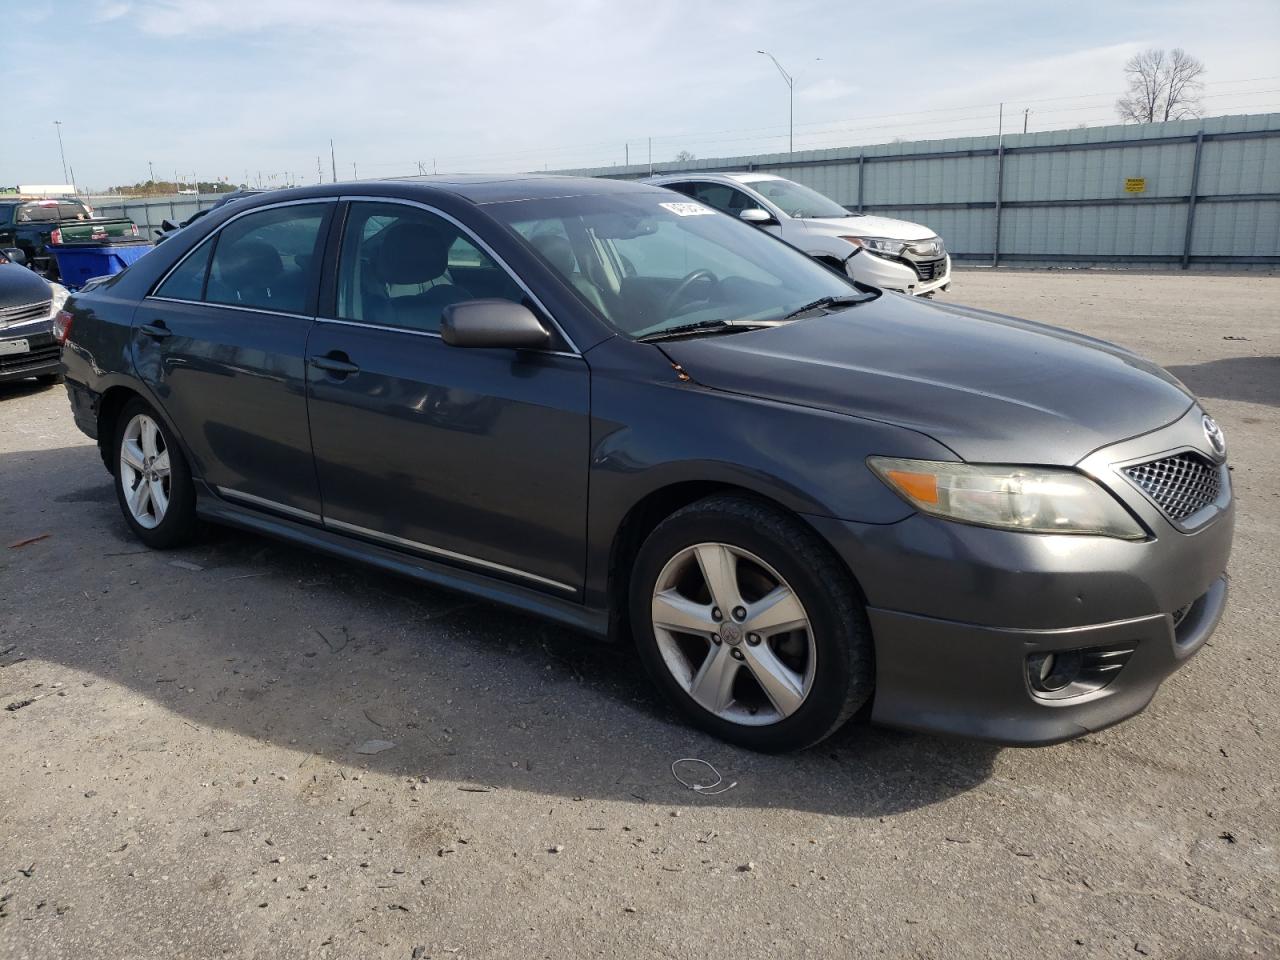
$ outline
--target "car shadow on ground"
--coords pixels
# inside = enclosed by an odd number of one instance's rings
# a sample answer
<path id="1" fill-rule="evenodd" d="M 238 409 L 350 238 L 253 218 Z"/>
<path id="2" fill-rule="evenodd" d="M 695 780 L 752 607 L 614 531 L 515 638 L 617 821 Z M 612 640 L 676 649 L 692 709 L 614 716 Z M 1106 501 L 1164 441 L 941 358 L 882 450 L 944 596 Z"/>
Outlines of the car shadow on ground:
<path id="1" fill-rule="evenodd" d="M 1280 407 L 1280 357 L 1258 356 L 1222 358 L 1192 365 L 1167 366 L 1169 372 L 1180 379 L 1195 395 L 1202 398 L 1241 401 Z"/>
<path id="2" fill-rule="evenodd" d="M 459 789 L 515 790 L 576 799 L 679 804 L 693 802 L 783 808 L 856 817 L 875 817 L 926 806 L 978 787 L 990 775 L 997 747 L 891 731 L 855 723 L 817 747 L 796 755 L 765 756 L 729 746 L 682 724 L 648 682 L 634 654 L 530 617 L 252 534 L 215 528 L 196 546 L 168 553 L 147 550 L 126 528 L 95 449 L 89 445 L 14 455 L 22 474 L 17 488 L 45 477 L 50 537 L 0 561 L 0 596 L 17 596 L 33 576 L 50 585 L 40 613 L 13 618 L 6 641 L 19 643 L 14 654 L 64 665 L 130 688 L 200 728 L 219 728 L 293 751 L 303 774 L 340 775 L 327 762 L 403 776 L 455 782 Z M 738 787 L 712 798 L 696 795 L 675 781 L 670 764 L 685 756 L 706 759 Z M 0 492 L 0 520 L 19 515 L 19 494 Z M 372 756 L 357 752 L 375 739 L 396 745 Z M 682 769 L 690 779 L 710 773 L 694 766 Z"/>

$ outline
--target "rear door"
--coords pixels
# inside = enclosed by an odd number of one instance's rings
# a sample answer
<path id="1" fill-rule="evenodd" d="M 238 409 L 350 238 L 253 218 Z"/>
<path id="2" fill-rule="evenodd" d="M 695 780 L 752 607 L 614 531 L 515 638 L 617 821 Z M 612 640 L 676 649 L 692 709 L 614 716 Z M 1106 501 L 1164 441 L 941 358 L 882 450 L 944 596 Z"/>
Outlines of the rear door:
<path id="1" fill-rule="evenodd" d="M 252 210 L 230 221 L 185 257 L 141 304 L 135 314 L 133 338 L 136 368 L 178 429 L 194 461 L 195 472 L 224 497 L 300 519 L 319 521 L 320 499 L 312 457 L 306 407 L 305 353 L 308 335 L 313 328 L 321 253 L 335 201 L 301 201 Z"/>
<path id="2" fill-rule="evenodd" d="M 564 342 L 548 350 L 475 349 L 447 346 L 439 336 L 440 315 L 447 304 L 478 298 L 502 298 L 524 303 L 547 320 L 540 307 L 472 234 L 452 219 L 417 206 L 388 202 L 351 202 L 343 230 L 334 309 L 318 321 L 310 341 L 307 371 L 311 432 L 327 527 L 429 558 L 566 597 L 580 591 L 584 556 L 589 440 L 589 373 L 585 361 Z"/>

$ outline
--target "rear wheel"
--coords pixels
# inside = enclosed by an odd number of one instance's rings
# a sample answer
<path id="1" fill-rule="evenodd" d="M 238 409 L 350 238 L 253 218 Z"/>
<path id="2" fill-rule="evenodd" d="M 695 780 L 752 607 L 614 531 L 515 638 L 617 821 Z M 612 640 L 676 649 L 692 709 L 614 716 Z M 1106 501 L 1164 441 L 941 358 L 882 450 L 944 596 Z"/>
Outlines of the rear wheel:
<path id="1" fill-rule="evenodd" d="M 135 399 L 126 404 L 118 419 L 114 461 L 117 499 L 127 522 L 137 537 L 149 546 L 162 549 L 178 546 L 191 540 L 196 532 L 195 495 L 189 469 L 181 450 L 162 421 L 143 400 Z"/>
<path id="2" fill-rule="evenodd" d="M 825 543 L 796 520 L 770 505 L 743 498 L 718 496 L 684 507 L 658 526 L 641 547 L 632 576 L 630 602 L 633 633 L 648 671 L 687 718 L 715 735 L 748 748 L 772 752 L 802 749 L 833 733 L 869 699 L 873 688 L 872 643 L 864 612 L 847 574 Z"/>

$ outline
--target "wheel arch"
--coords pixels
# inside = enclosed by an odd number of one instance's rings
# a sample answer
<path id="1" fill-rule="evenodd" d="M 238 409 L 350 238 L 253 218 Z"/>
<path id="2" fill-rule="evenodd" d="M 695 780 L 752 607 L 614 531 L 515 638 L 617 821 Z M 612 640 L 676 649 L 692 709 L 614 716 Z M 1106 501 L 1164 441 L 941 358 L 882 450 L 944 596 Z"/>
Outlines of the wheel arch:
<path id="1" fill-rule="evenodd" d="M 847 576 L 858 598 L 866 606 L 866 597 L 856 574 L 827 538 L 799 513 L 775 498 L 742 485 L 726 481 L 690 480 L 671 483 L 647 493 L 626 512 L 614 535 L 609 554 L 607 590 L 609 638 L 624 643 L 631 642 L 629 610 L 630 573 L 640 548 L 649 535 L 661 522 L 685 506 L 713 495 L 736 496 L 764 504 L 795 520 L 814 533 L 836 559 Z"/>
<path id="2" fill-rule="evenodd" d="M 116 471 L 113 449 L 120 413 L 131 399 L 142 399 L 156 414 L 175 438 L 193 476 L 196 476 L 195 465 L 188 445 L 168 414 L 150 393 L 138 384 L 130 381 L 112 384 L 101 395 L 98 401 L 97 424 L 97 441 L 101 457 L 108 471 L 114 476 Z"/>

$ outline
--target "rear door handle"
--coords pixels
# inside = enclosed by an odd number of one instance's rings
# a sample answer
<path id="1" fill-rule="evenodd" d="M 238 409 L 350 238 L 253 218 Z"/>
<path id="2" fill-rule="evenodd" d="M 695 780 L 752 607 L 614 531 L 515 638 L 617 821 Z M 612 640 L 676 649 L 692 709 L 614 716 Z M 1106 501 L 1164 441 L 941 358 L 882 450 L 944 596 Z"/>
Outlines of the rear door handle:
<path id="1" fill-rule="evenodd" d="M 344 353 L 334 352 L 324 356 L 313 357 L 310 362 L 313 367 L 330 373 L 337 377 L 343 377 L 360 372 L 359 366 L 351 362 Z"/>
<path id="2" fill-rule="evenodd" d="M 172 331 L 169 330 L 162 320 L 158 320 L 151 323 L 144 324 L 139 327 L 140 332 L 157 340 L 162 340 L 172 336 Z"/>

